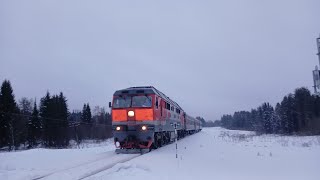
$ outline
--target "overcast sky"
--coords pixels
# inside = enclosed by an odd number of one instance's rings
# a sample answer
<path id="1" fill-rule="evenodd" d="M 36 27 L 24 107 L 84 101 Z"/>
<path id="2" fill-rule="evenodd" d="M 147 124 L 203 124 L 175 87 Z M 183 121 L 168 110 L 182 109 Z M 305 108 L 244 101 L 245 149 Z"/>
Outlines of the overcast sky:
<path id="1" fill-rule="evenodd" d="M 0 0 L 0 81 L 10 79 L 17 99 L 24 97 L 41 99 L 48 89 L 51 93 L 64 92 L 68 100 L 70 110 L 82 109 L 83 103 L 88 102 L 92 105 L 107 106 L 115 90 L 134 86 L 153 85 L 178 103 L 192 116 L 202 116 L 208 120 L 219 119 L 221 115 L 239 110 L 249 110 L 268 100 L 273 105 L 297 87 L 305 86 L 312 90 L 312 75 L 311 71 L 318 62 L 316 54 L 316 40 L 320 32 L 320 0 L 173 0 L 113 0 Z"/>

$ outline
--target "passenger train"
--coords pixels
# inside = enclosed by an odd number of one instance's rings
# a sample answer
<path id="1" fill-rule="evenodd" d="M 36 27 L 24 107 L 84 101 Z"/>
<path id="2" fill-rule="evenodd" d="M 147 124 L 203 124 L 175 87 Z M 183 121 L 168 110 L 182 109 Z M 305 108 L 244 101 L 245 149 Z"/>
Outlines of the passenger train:
<path id="1" fill-rule="evenodd" d="M 174 141 L 176 137 L 179 139 L 191 134 L 201 131 L 202 127 L 201 121 L 198 120 L 188 115 L 177 103 L 155 88 L 151 86 L 145 87 L 132 87 L 116 91 L 113 96 L 113 101 L 109 103 L 109 107 L 111 108 L 112 122 L 114 141 L 117 148 L 116 153 L 136 153 L 150 151 L 151 149 L 155 149 Z"/>

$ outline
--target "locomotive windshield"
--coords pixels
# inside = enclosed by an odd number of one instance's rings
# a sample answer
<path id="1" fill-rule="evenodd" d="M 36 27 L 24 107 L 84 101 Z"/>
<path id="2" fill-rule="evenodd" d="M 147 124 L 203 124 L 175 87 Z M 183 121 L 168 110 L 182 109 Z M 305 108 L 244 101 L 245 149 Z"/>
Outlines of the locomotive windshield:
<path id="1" fill-rule="evenodd" d="M 122 97 L 116 97 L 114 100 L 114 102 L 113 107 L 116 108 L 127 108 L 131 106 L 131 97 L 127 97 L 126 96 Z"/>
<path id="2" fill-rule="evenodd" d="M 152 97 L 150 96 L 135 96 L 131 97 L 129 96 L 126 96 L 122 97 L 118 97 L 114 98 L 113 108 L 121 108 L 138 107 L 152 107 Z"/>
<path id="3" fill-rule="evenodd" d="M 152 105 L 152 97 L 150 96 L 134 96 L 132 99 L 132 107 L 151 107 Z"/>

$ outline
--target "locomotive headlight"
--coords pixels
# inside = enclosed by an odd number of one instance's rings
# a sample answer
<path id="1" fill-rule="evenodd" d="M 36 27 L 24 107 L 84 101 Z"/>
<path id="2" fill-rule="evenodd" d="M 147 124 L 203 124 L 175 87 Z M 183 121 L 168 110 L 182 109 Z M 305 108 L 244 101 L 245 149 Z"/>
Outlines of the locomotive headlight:
<path id="1" fill-rule="evenodd" d="M 116 147 L 120 147 L 120 143 L 118 141 L 116 142 L 115 143 Z"/>
<path id="2" fill-rule="evenodd" d="M 147 126 L 143 126 L 140 128 L 144 131 L 147 130 Z"/>
<path id="3" fill-rule="evenodd" d="M 121 129 L 120 125 L 119 127 L 118 125 L 116 128 L 117 131 L 120 131 Z"/>
<path id="4" fill-rule="evenodd" d="M 128 111 L 128 115 L 129 117 L 133 117 L 134 115 L 134 111 Z"/>

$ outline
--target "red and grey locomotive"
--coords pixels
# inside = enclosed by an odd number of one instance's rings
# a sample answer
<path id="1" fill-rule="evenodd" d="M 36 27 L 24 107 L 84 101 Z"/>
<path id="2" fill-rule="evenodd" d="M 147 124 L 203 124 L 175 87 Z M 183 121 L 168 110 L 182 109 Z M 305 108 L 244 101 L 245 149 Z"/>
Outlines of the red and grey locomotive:
<path id="1" fill-rule="evenodd" d="M 178 139 L 190 134 L 192 134 L 201 130 L 202 126 L 200 121 L 186 114 L 179 105 L 164 94 L 152 86 L 147 87 L 133 87 L 116 91 L 113 96 L 113 102 L 108 104 L 112 109 L 111 111 L 114 140 L 117 147 L 116 152 L 121 153 L 140 152 L 160 147 L 175 140 L 175 130 L 177 130 Z"/>

